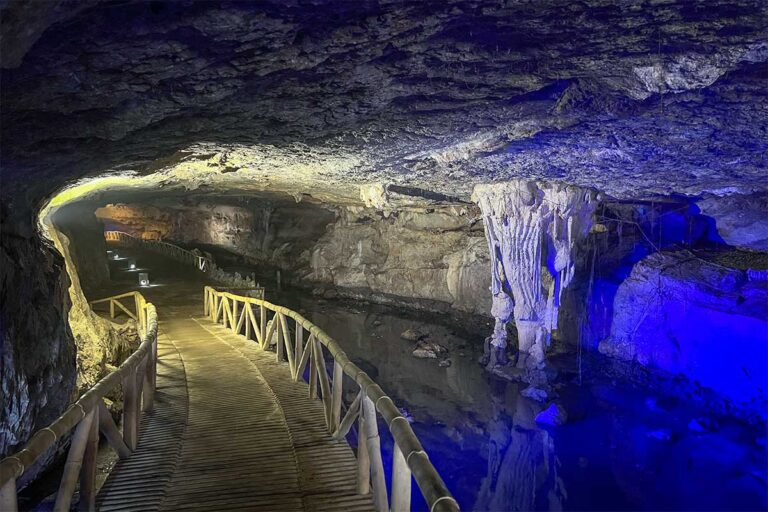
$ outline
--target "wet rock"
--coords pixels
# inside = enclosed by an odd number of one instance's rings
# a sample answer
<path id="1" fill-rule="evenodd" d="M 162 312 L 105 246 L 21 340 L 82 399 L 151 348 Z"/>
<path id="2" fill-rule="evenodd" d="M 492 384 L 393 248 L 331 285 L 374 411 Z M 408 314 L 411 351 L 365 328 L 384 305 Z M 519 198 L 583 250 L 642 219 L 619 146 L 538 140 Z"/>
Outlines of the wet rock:
<path id="1" fill-rule="evenodd" d="M 523 377 L 526 371 L 511 364 L 507 365 L 497 365 L 490 369 L 491 373 L 497 376 L 510 382 L 519 382 L 523 381 Z"/>
<path id="2" fill-rule="evenodd" d="M 549 396 L 547 392 L 543 389 L 532 386 L 530 386 L 521 391 L 521 396 L 540 402 L 545 402 Z"/>
<path id="3" fill-rule="evenodd" d="M 401 338 L 408 341 L 417 342 L 427 336 L 427 335 L 416 329 L 411 328 L 401 333 Z"/>
<path id="4" fill-rule="evenodd" d="M 416 348 L 412 353 L 413 356 L 417 358 L 432 359 L 437 359 L 437 354 L 431 351 L 427 350 L 423 348 Z"/>
<path id="5" fill-rule="evenodd" d="M 452 365 L 452 361 L 449 359 L 443 359 L 445 360 L 441 360 L 438 364 L 439 367 L 449 367 Z"/>
<path id="6" fill-rule="evenodd" d="M 536 415 L 535 419 L 536 423 L 551 426 L 559 426 L 565 424 L 568 417 L 566 411 L 559 405 L 555 403 L 551 403 L 548 407 L 538 414 Z"/>
<path id="7" fill-rule="evenodd" d="M 645 367 L 684 377 L 714 391 L 739 408 L 752 409 L 765 418 L 767 409 L 754 407 L 765 400 L 763 392 L 754 382 L 764 382 L 766 378 L 765 360 L 768 355 L 764 334 L 768 328 L 768 288 L 758 282 L 749 281 L 744 271 L 709 262 L 687 251 L 654 253 L 634 265 L 629 276 L 617 289 L 613 303 L 614 311 L 609 335 L 599 343 L 599 351 L 605 355 L 640 364 Z M 723 326 L 728 326 L 728 353 L 723 352 L 722 338 Z M 673 315 L 669 311 L 678 311 L 681 303 L 686 307 Z"/>
<path id="8" fill-rule="evenodd" d="M 376 327 L 381 326 L 382 324 L 382 322 L 378 320 L 374 320 L 372 323 L 373 326 Z"/>
<path id="9" fill-rule="evenodd" d="M 656 430 L 651 430 L 646 433 L 647 438 L 655 439 L 661 441 L 670 441 L 672 437 L 671 431 L 664 429 L 654 429 Z"/>
<path id="10" fill-rule="evenodd" d="M 690 421 L 688 424 L 688 429 L 693 432 L 698 433 L 712 432 L 718 428 L 717 422 L 710 418 L 702 417 L 690 419 Z"/>
<path id="11" fill-rule="evenodd" d="M 417 347 L 412 353 L 413 357 L 422 358 L 436 359 L 441 356 L 448 353 L 448 350 L 440 344 L 433 342 L 420 341 L 417 346 Z"/>
<path id="12" fill-rule="evenodd" d="M 665 409 L 660 406 L 658 399 L 655 397 L 649 397 L 645 399 L 644 403 L 647 409 L 651 411 L 657 412 L 661 412 Z"/>
<path id="13" fill-rule="evenodd" d="M 323 297 L 327 299 L 333 299 L 338 298 L 339 294 L 338 291 L 332 288 L 328 288 L 323 294 Z"/>

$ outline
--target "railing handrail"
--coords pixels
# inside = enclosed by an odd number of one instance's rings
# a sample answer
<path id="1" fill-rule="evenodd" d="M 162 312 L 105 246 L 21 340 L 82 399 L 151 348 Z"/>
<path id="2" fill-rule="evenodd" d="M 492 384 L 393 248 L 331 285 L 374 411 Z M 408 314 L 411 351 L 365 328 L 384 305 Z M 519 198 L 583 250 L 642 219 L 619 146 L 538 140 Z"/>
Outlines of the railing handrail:
<path id="1" fill-rule="evenodd" d="M 170 243 L 159 240 L 145 239 L 137 237 L 125 232 L 113 230 L 109 230 L 104 232 L 106 240 L 123 242 L 128 241 L 132 244 L 145 246 L 159 248 L 165 252 L 176 256 L 180 256 L 188 259 L 195 264 L 198 269 L 204 272 L 208 271 L 213 263 L 212 259 L 189 250 Z"/>
<path id="2" fill-rule="evenodd" d="M 122 294 L 108 297 L 91 301 L 88 303 L 91 305 L 109 301 L 112 300 L 116 300 L 128 297 L 136 297 L 136 295 L 142 295 L 136 291 L 128 292 Z"/>
<path id="3" fill-rule="evenodd" d="M 349 412 L 341 422 L 339 413 L 343 378 L 336 383 L 337 370 L 355 381 L 362 392 L 349 408 L 353 409 L 362 395 L 360 417 L 365 402 L 382 416 L 395 442 L 395 452 L 400 452 L 393 456 L 393 465 L 400 464 L 399 470 L 393 469 L 392 484 L 394 495 L 395 481 L 399 479 L 402 485 L 407 487 L 405 498 L 393 498 L 391 510 L 407 510 L 410 506 L 410 474 L 413 475 L 427 502 L 431 511 L 458 511 L 459 506 L 430 460 L 407 420 L 389 397 L 376 382 L 350 360 L 337 341 L 300 314 L 286 307 L 274 304 L 262 299 L 237 295 L 206 286 L 204 290 L 205 314 L 218 321 L 220 311 L 225 326 L 228 318 L 231 327 L 238 335 L 245 324 L 246 336 L 250 338 L 251 326 L 256 332 L 257 339 L 263 348 L 267 347 L 272 336 L 277 332 L 278 361 L 281 357 L 280 339 L 283 338 L 282 350 L 287 352 L 288 359 L 295 381 L 304 371 L 304 366 L 311 355 L 300 357 L 299 350 L 311 351 L 310 343 L 313 338 L 327 348 L 334 360 L 333 398 L 335 404 L 327 406 L 336 408 L 336 421 L 329 421 L 329 428 L 335 435 L 341 432 L 345 436 L 355 419 Z M 374 491 L 384 492 L 384 500 L 374 495 L 378 510 L 388 510 L 385 481 L 382 474 L 377 486 L 375 470 L 374 474 Z M 280 315 L 289 317 L 296 322 L 296 348 L 291 348 L 286 332 L 287 327 Z M 331 390 L 326 374 L 325 381 L 320 377 L 323 395 L 329 394 Z M 275 313 L 268 332 L 266 326 L 267 320 L 264 308 Z M 262 307 L 258 327 L 251 305 Z M 304 329 L 310 333 L 306 348 L 302 348 Z M 315 383 L 310 362 L 310 394 Z M 239 303 L 243 303 L 241 318 L 237 319 Z M 326 365 L 322 362 L 317 373 L 323 372 Z M 327 419 L 334 415 L 327 410 Z M 378 463 L 381 470 L 381 459 L 379 454 Z M 378 430 L 372 433 L 378 439 Z M 230 299 L 234 304 L 229 306 Z"/>
<path id="4" fill-rule="evenodd" d="M 141 336 L 141 344 L 119 367 L 101 379 L 63 412 L 53 423 L 35 433 L 22 449 L 0 461 L 0 510 L 17 511 L 16 492 L 16 481 L 48 450 L 60 439 L 77 427 L 70 448 L 54 510 L 68 510 L 79 472 L 81 480 L 81 509 L 93 510 L 95 506 L 95 477 L 96 449 L 99 429 L 122 458 L 127 457 L 136 447 L 141 410 L 152 409 L 156 377 L 157 347 L 157 315 L 155 306 L 147 302 L 137 291 L 102 299 L 98 301 L 116 300 L 132 295 L 137 296 L 138 320 Z M 106 395 L 122 384 L 124 400 L 123 415 L 123 435 L 119 432 L 103 401 Z"/>

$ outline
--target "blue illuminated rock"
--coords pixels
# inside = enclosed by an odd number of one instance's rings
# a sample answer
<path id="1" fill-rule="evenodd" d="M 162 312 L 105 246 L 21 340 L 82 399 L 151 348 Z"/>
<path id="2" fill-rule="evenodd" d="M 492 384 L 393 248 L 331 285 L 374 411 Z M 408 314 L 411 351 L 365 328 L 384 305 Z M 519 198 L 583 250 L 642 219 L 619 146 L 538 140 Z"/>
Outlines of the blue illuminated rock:
<path id="1" fill-rule="evenodd" d="M 599 344 L 599 352 L 674 375 L 680 374 L 702 386 L 713 390 L 736 405 L 753 411 L 765 417 L 768 379 L 768 341 L 768 287 L 765 282 L 748 280 L 746 271 L 727 267 L 704 260 L 688 252 L 681 251 L 674 253 L 656 253 L 635 264 L 629 276 L 618 288 L 613 303 L 613 316 L 609 336 Z"/>
<path id="2" fill-rule="evenodd" d="M 548 407 L 536 415 L 535 419 L 536 423 L 549 426 L 560 426 L 566 423 L 568 417 L 566 412 L 562 407 L 555 403 L 551 403 Z"/>

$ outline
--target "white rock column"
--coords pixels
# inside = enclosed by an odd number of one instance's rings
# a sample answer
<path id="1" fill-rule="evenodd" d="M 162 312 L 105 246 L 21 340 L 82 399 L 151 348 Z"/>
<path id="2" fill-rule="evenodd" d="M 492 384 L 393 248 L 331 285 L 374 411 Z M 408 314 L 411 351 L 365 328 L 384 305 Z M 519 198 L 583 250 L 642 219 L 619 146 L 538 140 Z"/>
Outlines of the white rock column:
<path id="1" fill-rule="evenodd" d="M 495 321 L 490 364 L 503 363 L 507 343 L 506 326 L 513 315 L 517 327 L 520 353 L 519 365 L 530 366 L 543 362 L 545 350 L 549 346 L 551 331 L 557 328 L 557 319 L 562 291 L 573 280 L 575 269 L 575 249 L 577 242 L 586 236 L 591 226 L 593 213 L 599 201 L 597 191 L 556 183 L 521 180 L 478 185 L 473 190 L 473 199 L 481 208 L 492 264 L 492 311 Z"/>

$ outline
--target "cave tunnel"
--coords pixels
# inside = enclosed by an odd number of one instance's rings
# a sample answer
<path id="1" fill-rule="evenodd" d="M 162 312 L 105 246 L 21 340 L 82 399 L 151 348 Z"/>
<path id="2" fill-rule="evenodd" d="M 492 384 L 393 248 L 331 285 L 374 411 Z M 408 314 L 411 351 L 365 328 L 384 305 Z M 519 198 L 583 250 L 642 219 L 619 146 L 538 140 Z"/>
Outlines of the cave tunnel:
<path id="1" fill-rule="evenodd" d="M 768 4 L 760 0 L 539 2 L 495 1 L 207 1 L 9 0 L 0 11 L 0 510 L 84 510 L 768 510 Z"/>

